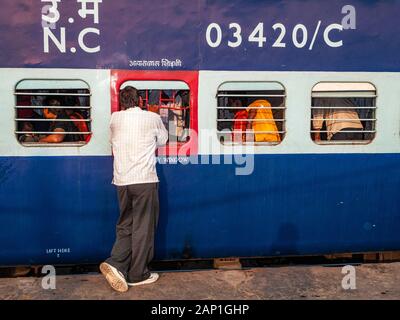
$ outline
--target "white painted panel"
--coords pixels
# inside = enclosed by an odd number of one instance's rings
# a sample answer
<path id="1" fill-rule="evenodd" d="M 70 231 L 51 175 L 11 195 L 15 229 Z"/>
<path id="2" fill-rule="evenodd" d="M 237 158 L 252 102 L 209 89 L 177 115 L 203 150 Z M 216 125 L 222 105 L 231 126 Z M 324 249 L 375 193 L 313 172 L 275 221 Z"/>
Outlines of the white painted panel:
<path id="1" fill-rule="evenodd" d="M 228 83 L 224 83 L 219 87 L 218 91 L 276 91 L 276 90 L 280 91 L 284 90 L 284 88 L 280 83 L 274 82 L 226 82 Z"/>
<path id="2" fill-rule="evenodd" d="M 368 98 L 372 98 L 376 97 L 376 88 L 370 83 L 366 83 L 356 82 L 358 83 L 350 82 L 322 82 L 314 86 L 312 96 L 316 98 Z"/>
<path id="3" fill-rule="evenodd" d="M 376 88 L 371 83 L 351 82 L 322 82 L 314 86 L 313 91 L 314 92 L 332 92 L 345 91 L 343 92 L 350 91 L 370 91 L 375 92 Z"/>

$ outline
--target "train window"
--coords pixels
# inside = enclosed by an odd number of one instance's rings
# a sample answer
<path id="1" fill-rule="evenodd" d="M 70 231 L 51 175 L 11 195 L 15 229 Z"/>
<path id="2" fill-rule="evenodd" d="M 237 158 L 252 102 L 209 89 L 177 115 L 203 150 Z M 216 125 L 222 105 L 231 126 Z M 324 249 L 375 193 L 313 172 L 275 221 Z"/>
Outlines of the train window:
<path id="1" fill-rule="evenodd" d="M 285 107 L 286 97 L 285 89 L 280 83 L 274 82 L 228 82 L 221 85 L 218 90 L 217 97 L 218 102 L 217 123 L 217 131 L 220 142 L 225 145 L 279 145 L 284 138 L 286 133 Z"/>
<path id="2" fill-rule="evenodd" d="M 369 83 L 319 83 L 313 88 L 312 95 L 311 137 L 316 144 L 362 144 L 369 143 L 375 138 L 376 132 L 376 102 L 377 94 L 375 86 Z"/>
<path id="3" fill-rule="evenodd" d="M 121 90 L 129 85 L 135 88 L 139 91 L 140 101 L 140 108 L 159 114 L 165 126 L 169 133 L 169 144 L 175 143 L 185 143 L 189 141 L 190 137 L 190 123 L 191 103 L 189 86 L 185 82 L 179 81 L 127 81 L 121 86 Z"/>
<path id="4" fill-rule="evenodd" d="M 85 145 L 89 142 L 92 135 L 91 128 L 91 111 L 90 100 L 91 94 L 88 84 L 80 80 L 22 80 L 17 85 L 15 89 L 16 105 L 15 107 L 16 137 L 21 144 L 28 147 L 53 146 L 81 146 Z"/>

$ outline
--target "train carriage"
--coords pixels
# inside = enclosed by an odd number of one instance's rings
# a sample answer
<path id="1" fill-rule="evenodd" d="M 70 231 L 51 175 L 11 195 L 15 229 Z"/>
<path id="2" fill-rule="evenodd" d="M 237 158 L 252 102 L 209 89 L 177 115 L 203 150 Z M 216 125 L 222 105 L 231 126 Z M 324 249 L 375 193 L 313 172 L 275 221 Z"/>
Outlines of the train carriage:
<path id="1" fill-rule="evenodd" d="M 154 1 L 143 3 L 136 1 L 44 1 L 30 2 L 6 0 L 0 18 L 0 266 L 98 263 L 108 256 L 114 239 L 118 207 L 116 192 L 112 184 L 112 154 L 109 142 L 109 121 L 113 112 L 119 111 L 118 91 L 130 84 L 140 91 L 141 107 L 160 114 L 169 130 L 170 142 L 158 151 L 161 211 L 156 243 L 156 260 L 205 259 L 223 257 L 274 257 L 393 251 L 400 250 L 400 205 L 397 194 L 400 183 L 400 96 L 399 25 L 394 22 L 400 13 L 400 1 L 355 1 L 351 6 L 342 1 L 218 1 Z M 73 123 L 75 129 L 56 134 L 64 140 L 49 144 L 42 138 L 51 134 L 52 112 L 64 115 L 56 120 L 62 124 Z M 265 110 L 263 117 L 248 118 L 257 103 Z"/>

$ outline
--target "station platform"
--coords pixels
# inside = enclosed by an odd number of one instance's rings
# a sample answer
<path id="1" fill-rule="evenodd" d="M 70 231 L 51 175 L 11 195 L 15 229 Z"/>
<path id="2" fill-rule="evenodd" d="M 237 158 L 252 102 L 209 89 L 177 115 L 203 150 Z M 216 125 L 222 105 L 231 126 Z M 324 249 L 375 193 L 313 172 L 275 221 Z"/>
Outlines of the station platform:
<path id="1" fill-rule="evenodd" d="M 0 278 L 0 299 L 36 300 L 159 300 L 265 300 L 286 299 L 307 300 L 344 299 L 348 300 L 371 299 L 400 300 L 400 263 L 383 263 L 381 264 L 367 264 L 355 265 L 356 277 L 356 290 L 343 290 L 342 281 L 345 276 L 342 272 L 344 266 L 299 266 L 260 268 L 241 270 L 213 270 L 182 272 L 163 272 L 158 282 L 152 285 L 132 288 L 126 293 L 122 294 L 113 291 L 100 274 L 96 273 L 56 276 L 56 290 L 44 290 L 41 285 L 42 279 L 38 277 L 6 278 Z"/>

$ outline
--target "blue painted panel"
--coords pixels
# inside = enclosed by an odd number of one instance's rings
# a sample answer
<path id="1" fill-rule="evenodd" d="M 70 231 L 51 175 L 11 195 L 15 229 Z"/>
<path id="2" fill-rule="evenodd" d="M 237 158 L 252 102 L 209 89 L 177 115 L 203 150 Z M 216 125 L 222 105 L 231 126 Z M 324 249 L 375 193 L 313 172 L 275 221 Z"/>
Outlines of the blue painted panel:
<path id="1" fill-rule="evenodd" d="M 311 0 L 198 0 L 194 1 L 178 0 L 153 0 L 149 1 L 129 0 L 104 1 L 99 6 L 99 24 L 94 23 L 93 14 L 83 18 L 78 15 L 79 2 L 62 0 L 59 5 L 60 18 L 53 31 L 56 37 L 60 39 L 60 28 L 66 28 L 66 53 L 61 53 L 50 40 L 50 53 L 44 53 L 44 39 L 41 21 L 42 1 L 3 0 L 0 15 L 0 67 L 31 67 L 145 69 L 171 70 L 170 66 L 150 66 L 130 65 L 130 61 L 142 61 L 181 60 L 182 65 L 175 66 L 174 70 L 260 70 L 283 71 L 400 71 L 400 62 L 397 55 L 400 50 L 400 25 L 397 20 L 400 15 L 400 1 L 356 0 L 350 1 L 356 10 L 356 30 L 334 31 L 329 35 L 332 41 L 343 40 L 343 46 L 338 48 L 327 47 L 323 36 L 326 26 L 343 22 L 342 7 L 350 3 L 344 0 L 325 1 Z M 206 31 L 209 23 L 217 23 L 221 26 L 223 36 L 221 46 L 212 49 L 206 42 Z M 301 49 L 295 47 L 292 38 L 293 28 L 301 23 L 309 30 L 306 45 Z M 264 23 L 266 42 L 262 48 L 247 39 L 259 22 Z M 100 46 L 100 52 L 86 53 L 78 42 L 79 34 L 86 28 L 97 28 L 101 35 L 89 34 L 83 38 L 87 47 Z M 232 48 L 227 45 L 228 40 L 235 41 L 229 26 L 231 22 L 240 23 L 243 42 L 238 48 Z M 280 31 L 271 29 L 275 23 L 283 23 L 287 30 L 284 38 L 285 48 L 272 48 L 273 44 L 278 37 Z M 313 49 L 309 49 L 319 20 L 321 24 Z M 301 31 L 296 39 L 302 42 Z M 211 39 L 217 38 L 214 31 Z M 73 17 L 73 23 L 68 22 Z"/>
<path id="2" fill-rule="evenodd" d="M 272 155 L 256 156 L 254 175 L 237 177 L 233 165 L 163 165 L 158 167 L 161 181 L 161 216 L 157 239 L 156 259 L 201 258 L 232 256 L 257 256 L 323 254 L 338 252 L 356 252 L 400 249 L 400 205 L 398 194 L 400 183 L 400 155 Z M 112 159 L 104 157 L 0 158 L 0 265 L 59 263 L 76 263 L 99 262 L 109 254 L 114 238 L 115 223 L 119 214 L 115 188 L 110 184 L 112 173 Z M 57 257 L 57 249 L 68 249 L 70 253 L 62 253 Z"/>

